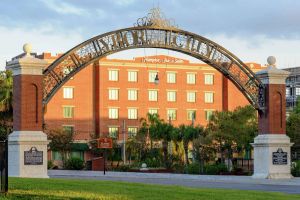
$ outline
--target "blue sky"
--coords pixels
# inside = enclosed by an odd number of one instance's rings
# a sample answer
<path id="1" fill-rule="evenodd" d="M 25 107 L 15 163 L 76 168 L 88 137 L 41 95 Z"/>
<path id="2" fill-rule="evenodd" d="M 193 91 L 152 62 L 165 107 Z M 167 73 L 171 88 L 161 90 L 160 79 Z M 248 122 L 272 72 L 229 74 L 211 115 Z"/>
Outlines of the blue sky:
<path id="1" fill-rule="evenodd" d="M 265 64 L 268 56 L 273 55 L 278 59 L 277 65 L 281 68 L 287 67 L 300 66 L 300 1 L 296 0 L 173 0 L 115 0 L 111 1 L 105 0 L 0 0 L 0 66 L 2 70 L 5 65 L 5 61 L 22 52 L 22 45 L 27 42 L 32 44 L 34 51 L 39 53 L 47 51 L 52 53 L 63 52 L 91 37 L 109 31 L 132 26 L 137 18 L 145 16 L 151 8 L 158 5 L 167 17 L 175 20 L 179 28 L 193 32 L 213 40 L 226 48 L 246 62 L 251 61 Z M 114 57 L 123 57 L 135 55 L 143 55 L 144 51 L 139 50 L 112 55 Z M 173 53 L 158 49 L 158 53 L 167 53 L 171 55 Z M 147 49 L 147 55 L 155 52 Z"/>

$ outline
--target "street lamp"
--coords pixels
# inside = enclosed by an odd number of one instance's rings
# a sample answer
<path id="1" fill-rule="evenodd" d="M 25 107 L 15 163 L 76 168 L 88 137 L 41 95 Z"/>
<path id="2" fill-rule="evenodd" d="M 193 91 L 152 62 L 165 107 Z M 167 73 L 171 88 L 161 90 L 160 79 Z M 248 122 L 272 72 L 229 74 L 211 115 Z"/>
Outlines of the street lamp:
<path id="1" fill-rule="evenodd" d="M 157 73 L 154 80 L 154 82 L 157 86 L 159 84 L 159 80 L 158 73 Z"/>

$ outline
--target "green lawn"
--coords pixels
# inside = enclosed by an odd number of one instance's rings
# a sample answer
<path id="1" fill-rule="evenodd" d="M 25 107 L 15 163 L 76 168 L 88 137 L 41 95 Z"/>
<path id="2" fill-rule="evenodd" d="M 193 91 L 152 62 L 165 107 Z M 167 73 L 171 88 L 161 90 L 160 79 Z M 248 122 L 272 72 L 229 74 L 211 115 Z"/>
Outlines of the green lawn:
<path id="1" fill-rule="evenodd" d="M 291 195 L 280 193 L 265 192 L 251 191 L 211 189 L 198 189 L 175 186 L 166 186 L 130 183 L 105 181 L 79 180 L 47 179 L 32 179 L 10 178 L 9 181 L 9 192 L 7 196 L 0 196 L 0 199 L 82 199 L 121 200 L 142 200 L 146 199 L 153 200 L 166 200 L 170 199 L 187 200 L 202 200 L 207 199 L 214 200 L 218 199 L 223 200 L 252 200 L 256 199 L 269 200 L 275 200 L 300 199 L 300 195 Z"/>

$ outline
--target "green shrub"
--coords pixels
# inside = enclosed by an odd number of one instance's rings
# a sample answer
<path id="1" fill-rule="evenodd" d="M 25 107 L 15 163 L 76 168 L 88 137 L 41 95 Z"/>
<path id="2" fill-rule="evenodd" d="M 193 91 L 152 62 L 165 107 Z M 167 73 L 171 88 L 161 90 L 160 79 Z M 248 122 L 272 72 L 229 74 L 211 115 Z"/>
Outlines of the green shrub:
<path id="1" fill-rule="evenodd" d="M 82 170 L 84 167 L 84 161 L 79 158 L 71 158 L 67 160 L 65 164 L 65 168 L 71 170 Z"/>
<path id="2" fill-rule="evenodd" d="M 54 167 L 53 161 L 52 160 L 48 160 L 47 167 L 49 169 L 53 169 Z"/>
<path id="3" fill-rule="evenodd" d="M 189 174 L 200 174 L 200 164 L 196 162 L 190 164 L 186 166 L 185 165 L 185 169 L 184 171 Z"/>
<path id="4" fill-rule="evenodd" d="M 176 163 L 172 164 L 172 165 L 171 169 L 176 173 L 184 173 L 185 169 L 185 168 L 184 164 L 180 163 Z"/>
<path id="5" fill-rule="evenodd" d="M 178 155 L 170 155 L 171 167 L 172 170 L 176 173 L 184 173 L 185 167 L 184 162 L 183 162 L 181 157 Z"/>
<path id="6" fill-rule="evenodd" d="M 162 163 L 161 165 L 161 160 L 159 158 L 153 157 L 151 158 L 146 158 L 145 161 L 146 165 L 147 163 L 147 167 L 153 168 L 157 168 L 161 167 Z"/>
<path id="7" fill-rule="evenodd" d="M 300 177 L 300 160 L 297 161 L 292 163 L 292 167 L 291 172 L 294 177 Z"/>
<path id="8" fill-rule="evenodd" d="M 141 159 L 140 164 L 145 163 L 147 164 L 147 167 L 154 168 L 158 168 L 162 166 L 163 166 L 164 162 L 163 161 L 163 157 L 161 152 L 160 149 L 153 148 L 145 152 L 144 153 Z"/>
<path id="9" fill-rule="evenodd" d="M 130 166 L 126 165 L 123 165 L 113 168 L 113 171 L 128 172 L 130 170 Z"/>
<path id="10" fill-rule="evenodd" d="M 226 166 L 227 165 L 221 164 L 213 164 L 209 165 L 206 165 L 205 168 L 205 173 L 209 175 L 218 175 L 225 172 L 228 172 L 228 170 Z"/>
<path id="11" fill-rule="evenodd" d="M 217 175 L 218 173 L 218 168 L 216 164 L 212 164 L 214 165 L 206 165 L 205 168 L 205 174 L 212 175 Z"/>

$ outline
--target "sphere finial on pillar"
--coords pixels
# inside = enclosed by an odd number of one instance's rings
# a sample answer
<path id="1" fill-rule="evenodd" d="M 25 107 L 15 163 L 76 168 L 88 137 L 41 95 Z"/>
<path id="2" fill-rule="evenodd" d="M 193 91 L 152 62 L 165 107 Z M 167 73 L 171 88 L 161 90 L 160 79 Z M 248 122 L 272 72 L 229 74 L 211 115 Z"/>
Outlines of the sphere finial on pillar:
<path id="1" fill-rule="evenodd" d="M 32 48 L 31 44 L 27 43 L 23 45 L 23 51 L 27 54 L 25 55 L 30 55 L 30 54 L 32 50 Z"/>
<path id="2" fill-rule="evenodd" d="M 268 65 L 274 67 L 275 67 L 276 63 L 276 58 L 273 56 L 269 56 L 267 59 Z"/>

